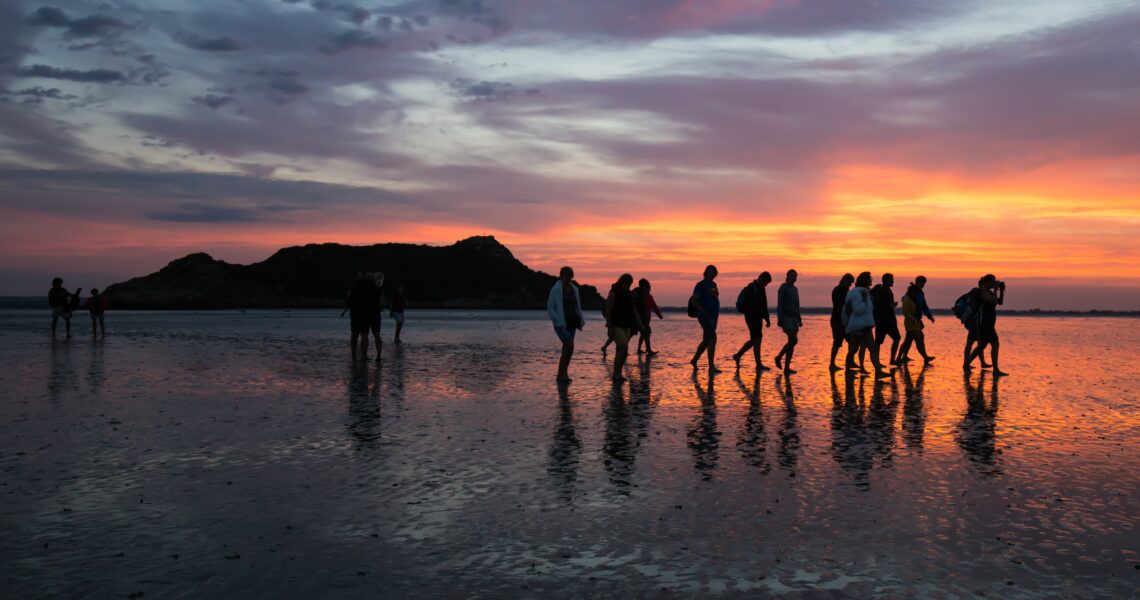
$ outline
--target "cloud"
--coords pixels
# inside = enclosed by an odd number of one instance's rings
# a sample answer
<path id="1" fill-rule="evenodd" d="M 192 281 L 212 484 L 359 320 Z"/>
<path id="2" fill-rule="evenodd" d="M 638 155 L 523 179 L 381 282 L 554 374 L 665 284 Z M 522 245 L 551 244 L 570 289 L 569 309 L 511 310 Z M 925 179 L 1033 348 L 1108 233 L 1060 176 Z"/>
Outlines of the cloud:
<path id="1" fill-rule="evenodd" d="M 80 38 L 114 38 L 129 29 L 129 25 L 122 21 L 102 15 L 91 15 L 77 19 L 70 18 L 61 8 L 46 6 L 40 8 L 29 18 L 28 23 L 34 26 L 58 28 L 64 29 L 64 36 L 69 39 Z"/>
<path id="2" fill-rule="evenodd" d="M 230 52 L 244 49 L 243 45 L 233 38 L 229 36 L 206 37 L 195 34 L 182 31 L 177 31 L 174 36 L 177 41 L 187 47 L 198 50 L 209 52 Z"/>
<path id="3" fill-rule="evenodd" d="M 77 98 L 75 95 L 63 93 L 59 88 L 45 88 L 37 86 L 16 91 L 14 94 L 20 96 L 35 97 L 33 98 L 44 99 L 69 100 Z"/>
<path id="4" fill-rule="evenodd" d="M 155 211 L 146 214 L 146 218 L 157 221 L 166 221 L 182 223 L 251 223 L 265 220 L 263 214 L 255 210 L 234 207 L 218 206 L 196 203 L 182 203 L 170 210 Z"/>
<path id="5" fill-rule="evenodd" d="M 61 8 L 46 6 L 38 9 L 29 19 L 30 24 L 36 26 L 42 26 L 62 28 L 68 26 L 72 21 Z"/>
<path id="6" fill-rule="evenodd" d="M 60 68 L 39 64 L 35 64 L 18 69 L 17 75 L 24 77 L 47 78 L 80 82 L 101 83 L 108 83 L 126 80 L 126 78 L 122 72 L 102 68 L 87 70 Z"/>
<path id="7" fill-rule="evenodd" d="M 329 36 L 326 42 L 317 49 L 322 53 L 328 55 L 335 55 L 356 48 L 385 48 L 389 47 L 389 42 L 378 38 L 372 34 L 362 30 L 354 29 Z"/>
<path id="8" fill-rule="evenodd" d="M 266 85 L 271 90 L 291 95 L 297 95 L 307 93 L 310 88 L 303 84 L 292 79 L 279 78 L 269 80 Z"/>
<path id="9" fill-rule="evenodd" d="M 205 94 L 207 95 L 197 96 L 192 99 L 194 103 L 213 109 L 217 109 L 235 102 L 234 96 L 224 95 Z"/>

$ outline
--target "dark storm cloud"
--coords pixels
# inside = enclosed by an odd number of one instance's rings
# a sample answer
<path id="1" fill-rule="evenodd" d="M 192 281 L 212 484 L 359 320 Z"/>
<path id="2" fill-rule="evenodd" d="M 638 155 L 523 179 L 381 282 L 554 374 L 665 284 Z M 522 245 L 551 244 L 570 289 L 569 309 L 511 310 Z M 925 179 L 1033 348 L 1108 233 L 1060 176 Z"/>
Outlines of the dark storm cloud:
<path id="1" fill-rule="evenodd" d="M 233 96 L 225 95 L 205 94 L 207 95 L 197 96 L 192 99 L 194 103 L 213 109 L 217 109 L 235 102 L 235 98 Z"/>
<path id="2" fill-rule="evenodd" d="M 36 64 L 20 68 L 16 73 L 18 76 L 64 80 L 80 82 L 101 83 L 108 83 L 122 81 L 126 79 L 122 72 L 102 68 L 87 70 L 60 68 L 40 64 Z"/>
<path id="3" fill-rule="evenodd" d="M 183 31 L 177 31 L 174 36 L 177 41 L 187 47 L 198 50 L 210 52 L 230 52 L 244 49 L 243 45 L 235 39 L 229 36 L 207 37 Z"/>
<path id="4" fill-rule="evenodd" d="M 28 20 L 30 25 L 63 29 L 66 38 L 105 38 L 117 36 L 129 29 L 129 25 L 122 21 L 114 18 L 102 15 L 91 15 L 77 19 L 72 19 L 61 9 L 57 7 L 45 6 L 36 10 Z"/>
<path id="5" fill-rule="evenodd" d="M 372 34 L 362 30 L 353 29 L 329 36 L 326 42 L 317 48 L 322 54 L 333 55 L 356 48 L 387 48 L 390 42 L 378 38 Z"/>

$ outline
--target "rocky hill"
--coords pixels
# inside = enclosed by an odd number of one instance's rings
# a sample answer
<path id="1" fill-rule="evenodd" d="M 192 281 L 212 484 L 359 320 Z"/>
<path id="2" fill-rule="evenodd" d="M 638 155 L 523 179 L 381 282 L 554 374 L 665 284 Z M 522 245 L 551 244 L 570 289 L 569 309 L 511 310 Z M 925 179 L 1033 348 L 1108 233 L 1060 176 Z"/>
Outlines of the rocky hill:
<path id="1" fill-rule="evenodd" d="M 529 269 L 492 236 L 471 237 L 446 247 L 410 244 L 380 244 L 369 246 L 352 246 L 327 243 L 283 248 L 262 262 L 246 265 L 230 264 L 203 253 L 191 254 L 172 262 L 158 272 L 109 286 L 104 292 L 113 307 L 123 309 L 196 309 L 342 307 L 346 293 L 358 272 L 377 271 L 385 273 L 387 289 L 404 282 L 410 307 L 501 308 L 543 308 L 555 276 Z M 599 309 L 604 301 L 594 286 L 581 286 L 582 301 L 585 309 Z"/>

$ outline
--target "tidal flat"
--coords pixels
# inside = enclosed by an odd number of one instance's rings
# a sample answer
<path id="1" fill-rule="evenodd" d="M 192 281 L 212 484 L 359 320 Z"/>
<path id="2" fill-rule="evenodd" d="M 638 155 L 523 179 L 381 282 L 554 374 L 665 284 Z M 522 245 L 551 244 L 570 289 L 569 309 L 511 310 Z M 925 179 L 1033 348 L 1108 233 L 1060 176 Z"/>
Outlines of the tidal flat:
<path id="1" fill-rule="evenodd" d="M 381 360 L 350 361 L 347 320 L 330 311 L 108 312 L 106 339 L 92 340 L 86 315 L 77 315 L 73 339 L 51 341 L 47 311 L 0 311 L 0 596 L 7 598 L 747 597 L 838 598 L 1130 598 L 1140 593 L 1140 393 L 1140 320 L 1127 318 L 999 317 L 1004 378 L 960 369 L 964 329 L 950 315 L 926 329 L 933 365 L 912 364 L 884 381 L 827 372 L 830 337 L 826 316 L 806 316 L 792 376 L 757 371 L 749 354 L 737 372 L 730 357 L 746 335 L 740 316 L 725 313 L 721 320 L 718 376 L 687 364 L 700 333 L 695 321 L 677 313 L 653 324 L 657 358 L 631 357 L 625 384 L 611 385 L 601 317 L 593 313 L 578 341 L 569 386 L 555 385 L 558 341 L 543 311 L 409 311 L 403 345 L 392 344 L 392 320 L 385 319 Z M 784 336 L 772 327 L 762 343 L 768 365 Z"/>

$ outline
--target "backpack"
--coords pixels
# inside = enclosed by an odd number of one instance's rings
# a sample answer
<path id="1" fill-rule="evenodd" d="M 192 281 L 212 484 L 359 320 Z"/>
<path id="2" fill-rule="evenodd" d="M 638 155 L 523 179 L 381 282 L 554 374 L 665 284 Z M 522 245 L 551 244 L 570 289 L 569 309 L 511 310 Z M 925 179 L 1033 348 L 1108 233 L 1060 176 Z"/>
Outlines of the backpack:
<path id="1" fill-rule="evenodd" d="M 754 302 L 753 299 L 755 295 L 749 292 L 754 284 L 749 284 L 740 290 L 735 305 L 737 311 L 740 313 L 746 313 Z"/>
<path id="2" fill-rule="evenodd" d="M 699 312 L 696 305 L 696 300 L 692 297 L 690 297 L 687 307 L 687 315 L 692 318 L 696 318 L 699 317 Z"/>
<path id="3" fill-rule="evenodd" d="M 968 323 L 971 320 L 976 320 L 978 313 L 978 298 L 977 289 L 975 288 L 964 294 L 957 299 L 952 307 L 952 311 L 959 320 L 964 324 Z"/>

